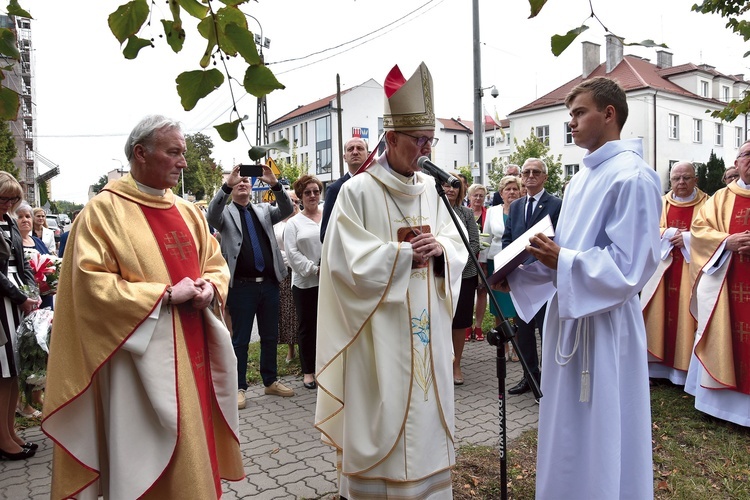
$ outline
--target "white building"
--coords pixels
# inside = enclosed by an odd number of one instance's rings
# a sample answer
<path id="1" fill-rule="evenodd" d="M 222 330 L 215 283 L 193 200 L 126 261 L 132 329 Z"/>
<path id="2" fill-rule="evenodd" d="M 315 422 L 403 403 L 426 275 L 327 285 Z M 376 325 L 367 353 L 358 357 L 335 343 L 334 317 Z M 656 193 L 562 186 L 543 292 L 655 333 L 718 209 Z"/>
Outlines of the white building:
<path id="1" fill-rule="evenodd" d="M 750 85 L 741 75 L 724 75 L 707 65 L 684 64 L 672 66 L 672 54 L 658 49 L 656 65 L 638 56 L 623 55 L 623 46 L 616 37 L 608 34 L 606 45 L 606 61 L 600 64 L 600 45 L 583 41 L 583 73 L 549 93 L 509 114 L 512 134 L 521 141 L 531 132 L 548 141 L 551 155 L 562 154 L 563 173 L 570 176 L 577 171 L 585 152 L 574 144 L 568 127 L 569 115 L 563 99 L 571 89 L 586 79 L 599 76 L 606 76 L 617 80 L 627 92 L 629 115 L 621 135 L 622 139 L 639 137 L 643 139 L 644 160 L 654 168 L 661 178 L 664 191 L 668 189 L 669 170 L 674 163 L 685 160 L 706 163 L 712 150 L 729 165 L 733 164 L 738 149 L 747 138 L 747 116 L 742 116 L 729 123 L 713 118 L 706 111 L 720 110 L 732 99 L 742 98 Z"/>

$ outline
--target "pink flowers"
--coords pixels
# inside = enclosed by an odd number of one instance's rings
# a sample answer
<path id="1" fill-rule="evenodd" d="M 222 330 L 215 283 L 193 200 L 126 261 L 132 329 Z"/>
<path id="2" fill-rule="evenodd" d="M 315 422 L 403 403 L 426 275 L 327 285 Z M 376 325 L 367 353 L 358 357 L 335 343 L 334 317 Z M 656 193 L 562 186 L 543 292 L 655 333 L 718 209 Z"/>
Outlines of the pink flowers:
<path id="1" fill-rule="evenodd" d="M 29 252 L 26 255 L 33 273 L 35 281 L 39 289 L 40 295 L 48 295 L 56 292 L 59 276 L 60 268 L 62 260 L 55 256 L 47 254 L 43 255 L 37 252 Z"/>

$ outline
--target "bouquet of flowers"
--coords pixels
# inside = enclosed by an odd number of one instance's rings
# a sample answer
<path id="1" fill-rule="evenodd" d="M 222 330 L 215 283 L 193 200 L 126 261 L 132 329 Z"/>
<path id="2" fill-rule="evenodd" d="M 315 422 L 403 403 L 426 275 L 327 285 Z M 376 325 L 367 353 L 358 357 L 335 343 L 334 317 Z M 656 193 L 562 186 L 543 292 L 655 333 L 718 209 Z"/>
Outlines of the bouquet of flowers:
<path id="1" fill-rule="evenodd" d="M 25 256 L 29 262 L 36 283 L 42 296 L 49 295 L 55 293 L 57 289 L 62 259 L 52 255 L 46 254 L 40 254 L 37 252 L 29 252 Z"/>
<path id="2" fill-rule="evenodd" d="M 24 318 L 17 330 L 18 348 L 21 372 L 19 376 L 21 387 L 25 394 L 27 401 L 31 401 L 31 391 L 44 388 L 46 380 L 46 368 L 49 349 L 49 342 L 53 315 L 53 311 L 47 307 L 33 311 Z"/>

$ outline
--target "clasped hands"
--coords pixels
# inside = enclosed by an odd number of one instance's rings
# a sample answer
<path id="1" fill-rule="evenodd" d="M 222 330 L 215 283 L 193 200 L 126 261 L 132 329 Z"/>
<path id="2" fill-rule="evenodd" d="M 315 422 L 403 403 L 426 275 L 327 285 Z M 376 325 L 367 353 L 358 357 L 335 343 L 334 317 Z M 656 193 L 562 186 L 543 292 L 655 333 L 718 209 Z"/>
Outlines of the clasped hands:
<path id="1" fill-rule="evenodd" d="M 427 262 L 432 257 L 437 257 L 443 255 L 443 249 L 437 241 L 432 233 L 421 233 L 413 238 L 410 242 L 413 250 L 413 261 L 421 265 Z"/>
<path id="2" fill-rule="evenodd" d="M 739 233 L 732 234 L 726 238 L 726 249 L 730 251 L 735 252 L 746 255 L 750 255 L 750 231 L 746 230 L 746 231 Z"/>
<path id="3" fill-rule="evenodd" d="M 213 287 L 210 282 L 202 278 L 194 280 L 188 277 L 184 277 L 180 282 L 172 286 L 171 303 L 176 305 L 184 303 L 191 300 L 193 307 L 200 310 L 206 308 L 212 302 L 214 294 Z"/>

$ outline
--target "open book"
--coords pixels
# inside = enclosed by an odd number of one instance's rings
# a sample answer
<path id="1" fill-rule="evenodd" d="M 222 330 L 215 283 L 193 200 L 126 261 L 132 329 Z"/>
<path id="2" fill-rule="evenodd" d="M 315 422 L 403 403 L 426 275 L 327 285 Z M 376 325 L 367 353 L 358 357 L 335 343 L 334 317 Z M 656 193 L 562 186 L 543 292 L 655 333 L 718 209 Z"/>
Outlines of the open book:
<path id="1" fill-rule="evenodd" d="M 554 236 L 554 230 L 552 222 L 548 214 L 541 220 L 517 238 L 494 257 L 495 272 L 488 279 L 488 284 L 493 285 L 501 281 L 521 264 L 532 256 L 526 249 L 530 242 L 531 237 L 539 233 L 541 233 L 551 238 Z"/>

